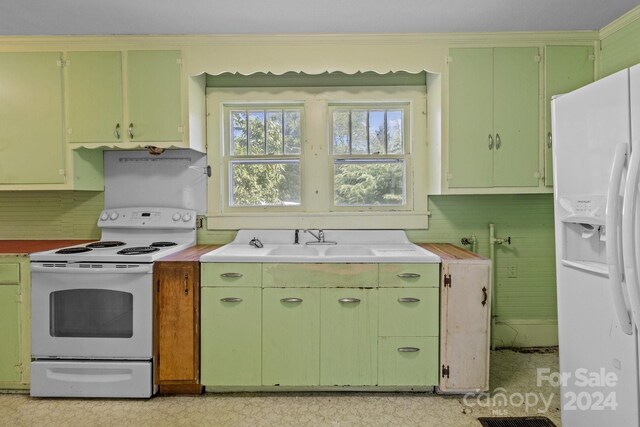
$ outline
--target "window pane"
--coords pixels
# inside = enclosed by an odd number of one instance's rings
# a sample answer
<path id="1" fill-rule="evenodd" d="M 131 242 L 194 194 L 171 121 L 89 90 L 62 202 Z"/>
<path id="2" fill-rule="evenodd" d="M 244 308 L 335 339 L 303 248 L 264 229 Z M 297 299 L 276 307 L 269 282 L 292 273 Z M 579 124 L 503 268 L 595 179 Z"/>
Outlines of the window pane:
<path id="1" fill-rule="evenodd" d="M 283 147 L 282 110 L 276 111 L 267 111 L 267 154 L 283 154 Z"/>
<path id="2" fill-rule="evenodd" d="M 333 126 L 333 150 L 334 154 L 350 154 L 350 149 L 349 145 L 350 137 L 349 127 L 350 114 L 350 110 L 335 110 L 332 118 Z"/>
<path id="3" fill-rule="evenodd" d="M 373 161 L 339 160 L 334 163 L 334 206 L 374 206 L 379 205 L 396 206 L 405 204 L 405 195 L 404 184 L 405 180 L 404 161 L 389 160 Z"/>
<path id="4" fill-rule="evenodd" d="M 292 110 L 294 111 L 284 111 L 284 153 L 288 155 L 291 154 L 301 154 L 301 115 L 299 111 Z"/>
<path id="5" fill-rule="evenodd" d="M 247 155 L 247 146 L 248 142 L 247 135 L 247 116 L 245 111 L 231 111 L 232 133 L 233 143 L 231 149 L 231 155 Z"/>
<path id="6" fill-rule="evenodd" d="M 385 115 L 385 111 L 375 111 L 373 110 L 369 112 L 369 134 L 370 154 L 386 154 L 386 147 Z"/>
<path id="7" fill-rule="evenodd" d="M 249 144 L 250 150 L 249 154 L 254 155 L 261 155 L 265 154 L 265 111 L 249 111 Z"/>
<path id="8" fill-rule="evenodd" d="M 366 110 L 351 110 L 351 135 L 352 139 L 351 154 L 368 154 L 368 143 L 367 139 L 368 135 L 367 121 L 368 111 Z"/>
<path id="9" fill-rule="evenodd" d="M 389 154 L 403 154 L 403 150 L 403 110 L 387 110 L 387 139 L 388 143 L 387 148 Z"/>
<path id="10" fill-rule="evenodd" d="M 231 161 L 231 188 L 229 200 L 230 206 L 257 206 L 300 205 L 300 165 L 298 159 L 290 161 L 265 161 L 261 162 L 237 161 Z"/>

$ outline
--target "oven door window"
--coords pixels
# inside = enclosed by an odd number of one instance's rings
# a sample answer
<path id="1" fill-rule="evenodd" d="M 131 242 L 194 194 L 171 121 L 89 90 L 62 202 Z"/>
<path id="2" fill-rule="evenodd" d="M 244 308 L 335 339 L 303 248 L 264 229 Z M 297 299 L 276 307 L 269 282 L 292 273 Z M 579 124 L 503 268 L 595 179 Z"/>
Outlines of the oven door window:
<path id="1" fill-rule="evenodd" d="M 130 293 L 105 289 L 73 289 L 53 292 L 50 295 L 50 335 L 54 337 L 80 337 L 103 338 L 131 338 L 133 334 L 133 295 Z"/>

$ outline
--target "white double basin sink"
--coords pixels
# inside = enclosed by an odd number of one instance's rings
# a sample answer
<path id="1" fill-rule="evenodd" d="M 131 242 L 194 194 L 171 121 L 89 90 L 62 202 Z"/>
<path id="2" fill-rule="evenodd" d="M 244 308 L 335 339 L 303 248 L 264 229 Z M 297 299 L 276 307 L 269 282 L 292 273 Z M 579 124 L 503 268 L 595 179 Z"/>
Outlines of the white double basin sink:
<path id="1" fill-rule="evenodd" d="M 440 257 L 410 242 L 402 230 L 327 230 L 323 232 L 323 242 L 304 230 L 297 231 L 299 242 L 295 243 L 296 230 L 240 230 L 233 242 L 206 254 L 200 258 L 200 262 L 247 262 L 270 263 L 440 263 Z M 311 230 L 317 237 L 319 230 Z"/>

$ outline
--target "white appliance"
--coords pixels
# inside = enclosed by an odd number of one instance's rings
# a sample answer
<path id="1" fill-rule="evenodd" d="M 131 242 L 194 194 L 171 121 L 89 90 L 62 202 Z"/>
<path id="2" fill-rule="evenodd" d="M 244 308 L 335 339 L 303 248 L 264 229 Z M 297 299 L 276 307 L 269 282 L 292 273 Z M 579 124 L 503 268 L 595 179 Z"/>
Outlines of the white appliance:
<path id="1" fill-rule="evenodd" d="M 554 192 L 560 372 L 564 377 L 561 383 L 561 410 L 563 427 L 640 426 L 640 415 L 638 329 L 640 325 L 640 293 L 638 285 L 638 241 L 638 167 L 640 163 L 640 65 L 622 71 L 567 94 L 556 97 L 552 102 L 553 146 L 555 187 Z"/>
<path id="2" fill-rule="evenodd" d="M 31 301 L 32 327 L 31 395 L 61 397 L 150 397 L 153 393 L 152 367 L 153 313 L 153 262 L 170 254 L 194 245 L 196 241 L 195 210 L 163 207 L 130 207 L 103 210 L 97 224 L 102 230 L 101 240 L 88 244 L 35 253 L 30 256 L 32 297 Z"/>

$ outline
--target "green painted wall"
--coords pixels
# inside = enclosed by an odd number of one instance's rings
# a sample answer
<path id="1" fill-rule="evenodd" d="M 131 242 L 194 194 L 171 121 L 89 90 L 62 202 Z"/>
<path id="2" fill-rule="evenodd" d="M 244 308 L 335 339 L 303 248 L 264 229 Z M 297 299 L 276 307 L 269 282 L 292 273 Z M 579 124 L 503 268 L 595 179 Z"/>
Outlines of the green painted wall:
<path id="1" fill-rule="evenodd" d="M 635 13 L 637 18 L 622 28 L 609 35 L 601 40 L 601 57 L 599 77 L 603 77 L 625 68 L 632 66 L 640 62 L 640 13 Z"/>

